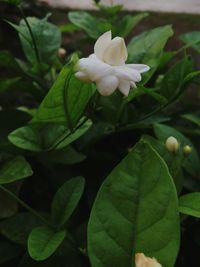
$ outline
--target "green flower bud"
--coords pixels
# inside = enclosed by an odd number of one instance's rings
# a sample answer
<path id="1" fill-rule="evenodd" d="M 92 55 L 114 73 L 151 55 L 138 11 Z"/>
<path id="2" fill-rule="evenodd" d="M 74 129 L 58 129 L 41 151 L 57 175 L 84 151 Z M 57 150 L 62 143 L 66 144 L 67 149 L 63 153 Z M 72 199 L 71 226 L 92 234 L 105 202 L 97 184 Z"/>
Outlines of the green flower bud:
<path id="1" fill-rule="evenodd" d="M 192 147 L 188 145 L 185 145 L 183 149 L 183 151 L 185 155 L 189 155 L 192 151 Z"/>

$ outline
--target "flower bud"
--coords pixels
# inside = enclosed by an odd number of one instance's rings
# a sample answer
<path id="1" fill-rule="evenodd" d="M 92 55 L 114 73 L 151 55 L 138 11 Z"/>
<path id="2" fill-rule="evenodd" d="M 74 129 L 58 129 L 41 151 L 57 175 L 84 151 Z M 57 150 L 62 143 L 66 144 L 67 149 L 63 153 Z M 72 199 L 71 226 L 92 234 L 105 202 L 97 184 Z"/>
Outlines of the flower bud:
<path id="1" fill-rule="evenodd" d="M 154 258 L 147 257 L 142 253 L 136 253 L 135 256 L 135 261 L 136 267 L 162 267 L 162 265 Z"/>
<path id="2" fill-rule="evenodd" d="M 185 145 L 183 149 L 184 155 L 188 155 L 191 154 L 192 151 L 192 147 L 188 145 Z"/>
<path id="3" fill-rule="evenodd" d="M 61 47 L 61 48 L 58 49 L 58 55 L 60 59 L 63 59 L 66 55 L 67 52 L 66 49 L 65 49 Z"/>
<path id="4" fill-rule="evenodd" d="M 176 138 L 172 136 L 171 136 L 169 137 L 168 137 L 165 144 L 168 151 L 175 153 L 179 148 L 179 144 Z"/>

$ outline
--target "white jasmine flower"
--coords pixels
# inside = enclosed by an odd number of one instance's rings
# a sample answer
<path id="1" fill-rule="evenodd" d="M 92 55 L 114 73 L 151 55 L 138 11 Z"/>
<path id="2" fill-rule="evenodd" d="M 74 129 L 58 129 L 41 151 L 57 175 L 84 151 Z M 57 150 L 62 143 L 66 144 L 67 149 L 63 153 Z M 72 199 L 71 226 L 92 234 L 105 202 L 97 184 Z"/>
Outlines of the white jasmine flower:
<path id="1" fill-rule="evenodd" d="M 154 258 L 147 257 L 142 253 L 136 253 L 135 256 L 135 261 L 136 267 L 162 267 L 162 265 Z"/>
<path id="2" fill-rule="evenodd" d="M 176 138 L 172 136 L 168 137 L 165 144 L 168 151 L 172 152 L 176 152 L 179 148 L 179 144 Z"/>
<path id="3" fill-rule="evenodd" d="M 101 95 L 106 96 L 111 95 L 117 88 L 126 96 L 128 95 L 131 87 L 136 87 L 136 82 L 141 81 L 141 73 L 148 71 L 150 69 L 149 66 L 142 64 L 125 64 L 128 55 L 126 46 L 123 38 L 119 37 L 112 38 L 110 30 L 99 37 L 95 44 L 94 49 L 94 53 L 87 58 L 83 58 L 79 60 L 76 66 L 77 73 L 74 75 L 81 80 L 88 82 L 95 82 L 97 86 L 97 89 Z"/>

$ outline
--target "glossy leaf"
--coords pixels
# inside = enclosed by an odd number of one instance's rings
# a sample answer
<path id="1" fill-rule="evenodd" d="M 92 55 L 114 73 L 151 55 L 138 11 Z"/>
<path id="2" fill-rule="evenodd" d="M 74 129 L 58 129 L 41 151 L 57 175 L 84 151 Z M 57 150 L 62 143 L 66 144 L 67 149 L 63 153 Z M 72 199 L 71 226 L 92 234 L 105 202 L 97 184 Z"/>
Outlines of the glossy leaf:
<path id="1" fill-rule="evenodd" d="M 185 57 L 185 58 L 176 63 L 166 74 L 164 78 L 161 83 L 160 89 L 159 90 L 161 94 L 169 100 L 173 100 L 180 93 L 187 81 L 186 77 L 192 72 L 193 68 L 193 62 L 187 57 Z"/>
<path id="2" fill-rule="evenodd" d="M 0 184 L 5 184 L 9 183 L 26 178 L 32 175 L 33 173 L 33 172 L 30 165 L 29 164 L 25 159 L 25 158 L 21 156 L 17 156 L 12 159 L 7 161 L 0 166 Z"/>
<path id="3" fill-rule="evenodd" d="M 168 25 L 166 26 L 159 27 L 143 33 L 137 36 L 132 39 L 128 46 L 128 52 L 129 56 L 128 59 L 129 63 L 140 63 L 147 64 L 152 69 L 145 74 L 143 79 L 143 83 L 150 79 L 150 78 L 159 66 L 160 58 L 162 56 L 163 50 L 169 38 L 173 35 L 173 31 L 171 26 Z"/>
<path id="4" fill-rule="evenodd" d="M 199 127 L 200 127 L 200 114 L 198 113 L 187 113 L 189 114 L 185 114 L 181 115 L 181 117 L 191 122 Z"/>
<path id="5" fill-rule="evenodd" d="M 195 217 L 200 218 L 200 192 L 194 192 L 196 193 L 192 193 L 184 195 L 179 198 L 179 211 L 184 214 L 187 215 L 189 215 Z"/>
<path id="6" fill-rule="evenodd" d="M 163 266 L 168 267 L 173 267 L 175 262 L 179 247 L 179 237 L 180 231 L 179 226 L 178 203 L 175 187 L 166 165 L 159 155 L 152 148 L 147 142 L 140 141 L 127 156 L 111 173 L 104 181 L 99 191 L 92 209 L 88 229 L 88 251 L 92 267 L 108 267 L 112 266 L 127 267 L 132 266 L 135 253 L 141 251 L 152 257 L 156 257 Z"/>
<path id="7" fill-rule="evenodd" d="M 33 259 L 37 261 L 41 261 L 46 259 L 52 255 L 63 241 L 65 237 L 66 233 L 65 230 L 61 230 L 57 232 L 45 226 L 41 226 L 41 227 L 34 228 L 30 234 L 28 240 L 28 251 L 30 255 Z"/>
<path id="8" fill-rule="evenodd" d="M 46 18 L 40 19 L 33 17 L 26 17 L 29 24 L 33 34 L 37 48 L 40 62 L 38 60 L 35 49 L 33 40 L 29 30 L 24 20 L 21 20 L 19 26 L 14 24 L 10 23 L 19 33 L 20 40 L 22 45 L 23 51 L 30 63 L 35 64 L 42 63 L 51 64 L 56 57 L 57 56 L 57 52 L 60 47 L 61 43 L 61 34 L 58 28 L 54 24 L 47 22 L 48 16 L 44 17 Z"/>
<path id="9" fill-rule="evenodd" d="M 68 17 L 70 21 L 81 29 L 85 31 L 91 38 L 96 39 L 104 32 L 101 29 L 102 26 L 101 21 L 87 12 L 83 11 L 72 11 L 68 13 Z M 108 31 L 109 29 L 109 28 L 107 29 Z M 106 29 L 104 30 L 106 31 Z"/>
<path id="10" fill-rule="evenodd" d="M 84 83 L 75 78 L 73 74 L 73 70 L 74 64 L 70 63 L 70 64 L 65 66 L 62 70 L 54 84 L 47 95 L 44 99 L 34 117 L 32 122 L 43 123 L 49 122 L 60 123 L 58 122 L 67 124 L 67 126 L 71 128 L 75 127 L 77 123 L 80 119 L 88 103 L 94 92 L 93 84 L 89 83 Z"/>
<path id="11" fill-rule="evenodd" d="M 54 222 L 56 226 L 60 227 L 67 222 L 67 221 L 71 215 L 78 204 L 79 201 L 83 193 L 85 182 L 84 178 L 82 177 L 77 177 L 69 180 L 64 183 L 57 192 L 53 199 L 51 213 L 52 217 L 52 221 Z"/>
<path id="12" fill-rule="evenodd" d="M 46 123 L 38 125 L 30 125 L 19 128 L 9 134 L 8 138 L 11 143 L 16 146 L 23 149 L 38 152 L 48 150 L 62 149 L 71 143 L 75 141 L 88 130 L 91 125 L 91 121 L 87 121 L 72 134 L 66 126 L 60 124 L 52 123 Z"/>

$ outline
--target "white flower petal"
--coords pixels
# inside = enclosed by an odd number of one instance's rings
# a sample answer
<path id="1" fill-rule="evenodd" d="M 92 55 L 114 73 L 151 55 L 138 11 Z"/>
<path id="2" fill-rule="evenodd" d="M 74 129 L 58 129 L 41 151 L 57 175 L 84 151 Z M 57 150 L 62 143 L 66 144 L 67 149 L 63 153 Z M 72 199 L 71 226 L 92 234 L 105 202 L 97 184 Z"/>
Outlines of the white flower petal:
<path id="1" fill-rule="evenodd" d="M 112 94 L 117 88 L 119 84 L 119 81 L 117 77 L 113 76 L 107 76 L 103 78 L 98 81 L 97 82 L 97 89 L 101 95 L 106 96 L 108 96 Z"/>
<path id="2" fill-rule="evenodd" d="M 115 37 L 109 44 L 105 50 L 103 56 L 103 61 L 108 64 L 114 66 L 124 65 L 127 58 L 127 49 L 123 38 L 119 37 Z"/>
<path id="3" fill-rule="evenodd" d="M 127 67 L 134 69 L 140 72 L 141 73 L 143 73 L 149 71 L 150 67 L 148 65 L 142 64 L 126 64 Z"/>
<path id="4" fill-rule="evenodd" d="M 112 67 L 93 57 L 85 58 L 80 59 L 78 63 L 77 62 L 76 70 L 80 71 L 78 72 L 83 72 L 88 76 L 91 81 L 96 81 L 107 75 L 111 75 L 113 71 Z"/>
<path id="5" fill-rule="evenodd" d="M 128 96 L 130 89 L 130 85 L 131 85 L 129 81 L 125 80 L 120 80 L 119 87 L 118 88 L 121 92 L 123 94 L 126 96 Z"/>
<path id="6" fill-rule="evenodd" d="M 90 81 L 90 79 L 88 75 L 84 72 L 78 71 L 80 72 L 75 73 L 75 77 L 83 81 L 88 82 Z"/>
<path id="7" fill-rule="evenodd" d="M 130 83 L 131 87 L 137 88 L 137 86 L 135 82 L 131 81 Z"/>
<path id="8" fill-rule="evenodd" d="M 94 52 L 97 57 L 102 60 L 103 60 L 103 56 L 106 49 L 110 43 L 111 41 L 112 35 L 111 31 L 109 31 L 105 33 L 98 38 L 95 44 L 94 48 Z"/>
<path id="9" fill-rule="evenodd" d="M 162 267 L 162 265 L 154 258 L 147 257 L 142 253 L 136 253 L 135 257 L 135 261 L 136 267 Z"/>
<path id="10" fill-rule="evenodd" d="M 118 67 L 114 67 L 115 69 L 116 76 L 120 78 L 121 79 L 126 79 L 130 81 L 138 82 L 141 81 L 141 76 L 139 72 L 137 70 L 129 68 L 125 66 L 120 66 Z"/>

